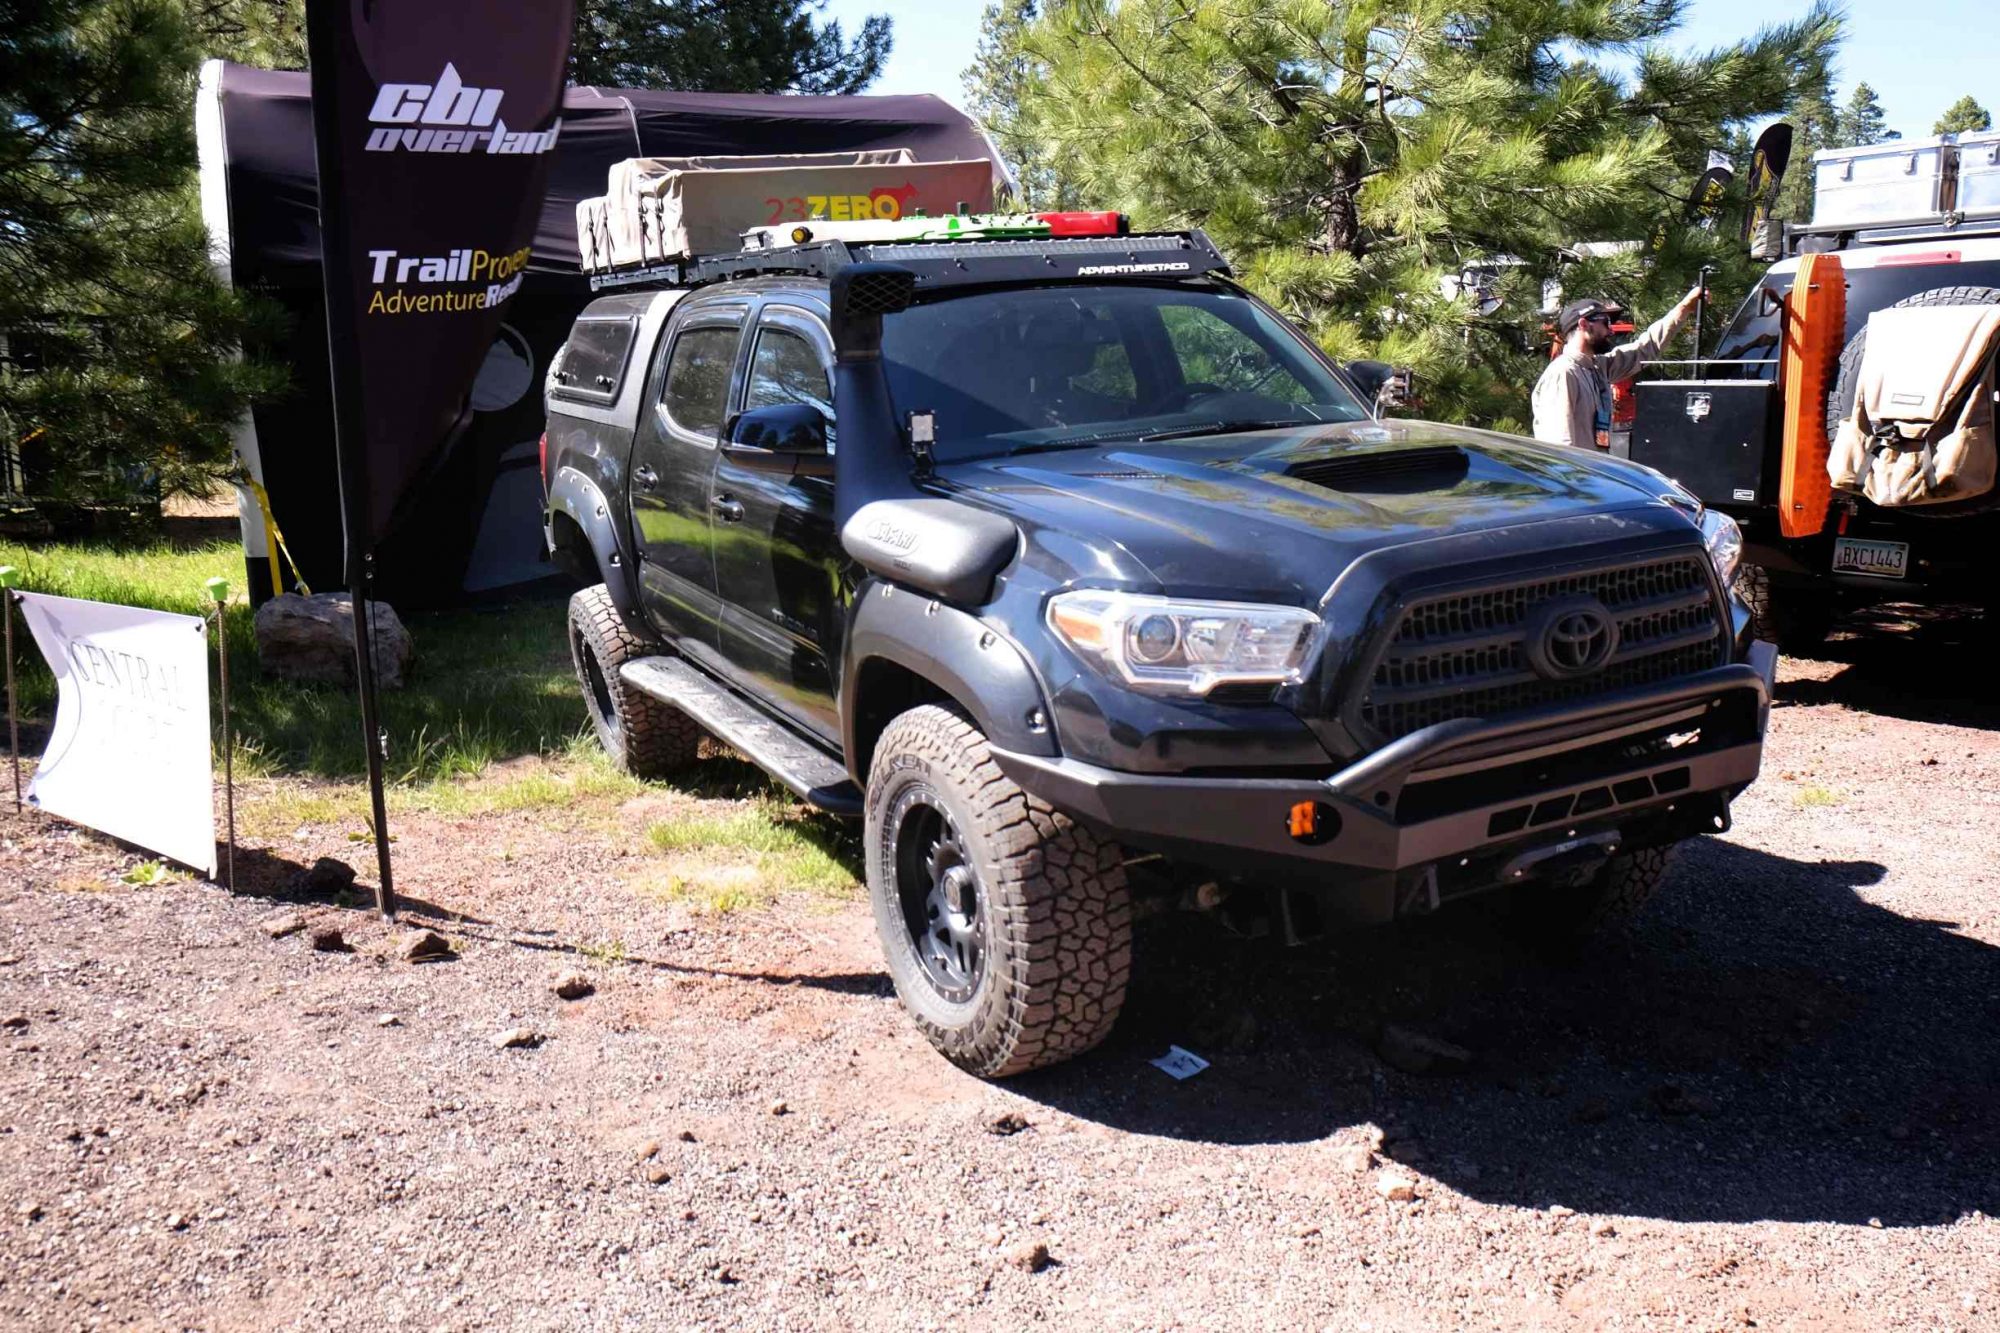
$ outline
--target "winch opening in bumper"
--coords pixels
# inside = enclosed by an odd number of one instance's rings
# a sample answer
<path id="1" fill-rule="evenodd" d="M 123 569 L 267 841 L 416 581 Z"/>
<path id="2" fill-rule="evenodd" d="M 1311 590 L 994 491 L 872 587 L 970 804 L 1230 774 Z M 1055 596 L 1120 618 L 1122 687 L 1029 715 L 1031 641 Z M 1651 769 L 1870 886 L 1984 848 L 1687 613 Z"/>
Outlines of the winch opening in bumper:
<path id="1" fill-rule="evenodd" d="M 1064 759 L 995 752 L 1001 767 L 1026 790 L 1130 845 L 1238 870 L 1272 873 L 1334 889 L 1376 887 L 1396 898 L 1427 877 L 1424 894 L 1434 900 L 1483 887 L 1536 864 L 1523 855 L 1615 832 L 1619 837 L 1590 844 L 1632 850 L 1726 827 L 1728 803 L 1759 773 L 1776 653 L 1760 642 L 1747 663 L 1730 664 L 1680 679 L 1490 721 L 1460 718 L 1413 733 L 1324 779 L 1132 774 Z"/>

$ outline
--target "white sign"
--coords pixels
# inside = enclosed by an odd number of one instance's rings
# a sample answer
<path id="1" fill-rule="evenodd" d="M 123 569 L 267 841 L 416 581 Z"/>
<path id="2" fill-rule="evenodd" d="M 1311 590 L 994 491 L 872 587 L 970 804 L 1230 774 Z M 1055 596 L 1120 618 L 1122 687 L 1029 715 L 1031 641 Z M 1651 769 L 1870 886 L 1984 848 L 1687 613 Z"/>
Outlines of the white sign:
<path id="1" fill-rule="evenodd" d="M 1167 1054 L 1150 1061 L 1153 1065 L 1177 1080 L 1184 1080 L 1209 1068 L 1209 1061 L 1176 1045 L 1171 1045 Z"/>
<path id="2" fill-rule="evenodd" d="M 59 696 L 51 740 L 33 779 L 27 800 L 39 808 L 149 849 L 212 876 L 216 870 L 206 625 L 201 618 L 33 593 L 21 596 L 25 621 L 59 683 Z"/>

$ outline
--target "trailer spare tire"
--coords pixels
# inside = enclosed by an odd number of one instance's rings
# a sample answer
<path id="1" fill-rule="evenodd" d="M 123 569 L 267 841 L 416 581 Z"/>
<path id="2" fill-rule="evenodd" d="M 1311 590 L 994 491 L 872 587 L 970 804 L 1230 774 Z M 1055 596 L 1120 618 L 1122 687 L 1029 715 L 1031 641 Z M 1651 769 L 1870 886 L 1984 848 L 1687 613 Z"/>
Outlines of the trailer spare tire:
<path id="1" fill-rule="evenodd" d="M 1866 349 L 1867 325 L 1865 320 L 1841 353 L 1835 386 L 1828 399 L 1827 424 L 1829 440 L 1853 410 Z M 1894 308 L 2000 304 L 2000 288 L 1977 286 L 1955 286 L 1938 288 L 1919 293 L 1896 303 Z M 1967 516 L 1987 512 L 2000 504 L 2000 487 L 1986 494 L 1964 500 L 1938 504 L 1914 505 L 1899 509 L 1898 513 L 1914 516 L 1943 518 Z"/>

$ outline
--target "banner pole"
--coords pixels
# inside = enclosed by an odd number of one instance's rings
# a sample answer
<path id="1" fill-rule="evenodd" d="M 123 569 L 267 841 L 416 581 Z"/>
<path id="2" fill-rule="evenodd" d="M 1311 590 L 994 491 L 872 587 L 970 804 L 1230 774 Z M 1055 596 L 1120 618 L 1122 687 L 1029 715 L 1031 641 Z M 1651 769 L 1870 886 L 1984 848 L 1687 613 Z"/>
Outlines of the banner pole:
<path id="1" fill-rule="evenodd" d="M 214 618 L 218 648 L 223 746 L 225 760 L 226 842 L 226 885 L 231 893 L 235 893 L 234 856 L 236 845 L 236 831 L 233 796 L 233 735 L 231 723 L 228 662 L 228 647 L 225 616 L 228 587 L 226 580 L 215 576 L 204 584 L 215 604 Z"/>
<path id="2" fill-rule="evenodd" d="M 378 863 L 377 908 L 385 920 L 393 920 L 397 906 L 392 877 L 384 791 L 383 756 L 386 740 L 379 723 L 369 598 L 376 533 L 370 472 L 367 418 L 363 408 L 358 316 L 346 163 L 338 114 L 342 65 L 357 58 L 351 48 L 353 7 L 336 0 L 309 0 L 306 15 L 322 261 L 346 575 L 354 621 L 357 690 L 359 694 Z M 360 9 L 365 22 L 372 6 Z"/>
<path id="3" fill-rule="evenodd" d="M 398 908 L 393 882 L 384 786 L 384 765 L 387 736 L 380 728 L 367 575 L 350 590 L 355 617 L 355 636 L 357 656 L 357 678 L 366 748 L 378 868 L 378 909 L 384 920 L 393 921 Z M 372 555 L 364 558 L 372 565 Z"/>
<path id="4" fill-rule="evenodd" d="M 17 815 L 22 808 L 22 799 L 17 694 L 15 676 L 13 619 L 14 615 L 15 588 L 18 582 L 18 571 L 13 566 L 0 566 L 0 599 L 4 599 L 4 606 L 0 608 L 5 624 L 5 674 L 14 802 Z"/>

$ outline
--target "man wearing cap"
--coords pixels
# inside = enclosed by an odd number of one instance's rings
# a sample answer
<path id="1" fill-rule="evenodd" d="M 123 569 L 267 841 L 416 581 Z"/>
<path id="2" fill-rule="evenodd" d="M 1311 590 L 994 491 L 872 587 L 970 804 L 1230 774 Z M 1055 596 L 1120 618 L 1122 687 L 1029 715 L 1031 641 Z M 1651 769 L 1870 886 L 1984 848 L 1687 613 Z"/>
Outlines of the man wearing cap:
<path id="1" fill-rule="evenodd" d="M 1656 358 L 1703 293 L 1699 286 L 1688 293 L 1679 304 L 1632 341 L 1613 349 L 1611 326 L 1619 308 L 1612 302 L 1595 298 L 1580 299 L 1564 306 L 1558 318 L 1558 329 L 1564 340 L 1563 350 L 1545 369 L 1534 390 L 1532 401 L 1534 438 L 1549 443 L 1608 449 L 1612 411 L 1612 383 L 1630 377 L 1641 365 Z"/>

